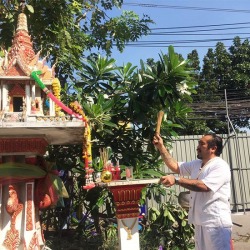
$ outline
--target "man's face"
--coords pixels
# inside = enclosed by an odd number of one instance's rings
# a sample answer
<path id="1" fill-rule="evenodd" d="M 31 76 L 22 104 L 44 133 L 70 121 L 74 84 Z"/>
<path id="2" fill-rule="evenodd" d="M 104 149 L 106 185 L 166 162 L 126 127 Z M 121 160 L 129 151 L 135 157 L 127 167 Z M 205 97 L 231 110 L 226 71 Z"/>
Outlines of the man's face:
<path id="1" fill-rule="evenodd" d="M 208 143 L 208 141 L 212 139 L 213 138 L 209 135 L 205 135 L 207 136 L 203 136 L 199 141 L 197 148 L 197 158 L 200 159 L 205 159 L 210 158 L 210 156 L 214 154 L 216 149 L 216 147 L 209 148 Z"/>

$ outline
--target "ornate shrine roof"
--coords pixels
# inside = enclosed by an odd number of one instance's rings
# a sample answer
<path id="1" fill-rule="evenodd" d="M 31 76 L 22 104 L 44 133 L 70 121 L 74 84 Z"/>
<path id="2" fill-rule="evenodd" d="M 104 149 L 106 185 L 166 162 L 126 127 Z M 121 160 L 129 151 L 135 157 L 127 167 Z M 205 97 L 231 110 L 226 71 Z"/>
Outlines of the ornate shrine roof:
<path id="1" fill-rule="evenodd" d="M 33 49 L 33 44 L 31 40 L 31 37 L 28 32 L 27 18 L 24 13 L 19 13 L 18 19 L 17 28 L 13 39 L 11 49 L 7 52 L 5 49 L 4 54 L 5 54 L 4 58 L 0 58 L 0 78 L 5 77 L 17 77 L 15 78 L 24 77 L 30 77 L 31 72 L 39 69 L 42 73 L 40 76 L 41 80 L 48 84 L 54 77 L 54 65 L 51 69 L 45 64 L 46 58 L 39 60 L 40 55 L 40 51 L 36 54 Z"/>
<path id="2" fill-rule="evenodd" d="M 0 59 L 0 80 L 5 82 L 3 83 L 7 85 L 13 84 L 14 85 L 8 88 L 8 93 L 3 91 L 0 97 L 0 138 L 27 138 L 44 138 L 49 144 L 56 145 L 82 144 L 84 128 L 87 125 L 83 121 L 70 116 L 54 117 L 56 116 L 43 116 L 42 114 L 36 115 L 27 114 L 25 109 L 21 112 L 6 111 L 2 97 L 5 95 L 12 96 L 26 96 L 25 89 L 20 85 L 24 85 L 27 80 L 31 80 L 35 85 L 35 81 L 31 78 L 31 73 L 34 71 L 39 71 L 43 72 L 38 76 L 45 85 L 52 85 L 52 81 L 55 77 L 54 70 L 55 64 L 51 68 L 45 64 L 46 62 L 46 57 L 40 60 L 40 51 L 37 53 L 34 52 L 32 41 L 28 31 L 27 18 L 24 13 L 20 13 L 18 17 L 17 28 L 14 35 L 11 47 L 9 51 L 4 50 L 4 57 Z"/>

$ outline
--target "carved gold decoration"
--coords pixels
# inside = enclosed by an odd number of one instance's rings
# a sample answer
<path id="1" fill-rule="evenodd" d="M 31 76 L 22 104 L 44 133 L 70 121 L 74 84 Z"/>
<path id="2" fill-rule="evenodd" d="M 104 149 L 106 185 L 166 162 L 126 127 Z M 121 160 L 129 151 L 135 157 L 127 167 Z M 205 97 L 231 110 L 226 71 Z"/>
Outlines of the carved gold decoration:
<path id="1" fill-rule="evenodd" d="M 131 240 L 132 238 L 132 231 L 138 219 L 136 217 L 134 221 L 131 226 L 132 227 L 129 227 L 125 224 L 124 220 L 121 220 L 122 223 L 126 232 L 127 232 L 127 240 Z"/>
<path id="2" fill-rule="evenodd" d="M 136 217 L 137 218 L 139 214 L 139 212 L 137 213 L 132 213 L 120 214 L 116 214 L 117 219 L 121 219 L 132 218 Z"/>
<path id="3" fill-rule="evenodd" d="M 19 199 L 17 194 L 16 187 L 12 185 L 9 185 L 9 198 L 8 198 L 6 206 L 6 210 L 11 217 L 11 222 L 10 229 L 7 231 L 5 239 L 3 243 L 7 248 L 13 250 L 19 247 L 21 241 L 19 235 L 19 231 L 15 228 L 16 220 L 17 215 L 21 212 L 23 208 L 23 204 L 19 203 Z"/>
<path id="4" fill-rule="evenodd" d="M 26 189 L 27 195 L 26 193 L 27 197 L 27 201 L 26 218 L 26 231 L 30 231 L 33 230 L 33 226 L 32 213 L 32 208 L 33 210 L 32 203 L 32 197 L 33 199 L 32 195 L 33 185 L 31 184 L 27 184 L 27 191 Z"/>
<path id="5" fill-rule="evenodd" d="M 39 250 L 40 249 L 39 246 L 36 232 L 34 232 L 33 236 L 29 244 L 28 250 L 31 250 L 36 249 L 37 246 Z"/>
<path id="6" fill-rule="evenodd" d="M 140 190 L 130 189 L 132 188 L 128 189 L 125 188 L 124 190 L 119 190 L 118 193 L 118 198 L 120 201 L 127 200 L 137 200 L 137 197 L 140 197 Z"/>
<path id="7" fill-rule="evenodd" d="M 20 238 L 19 237 L 19 231 L 13 227 L 10 227 L 12 228 L 8 230 L 6 234 L 6 237 L 3 243 L 4 246 L 8 249 L 13 250 L 18 248 L 21 242 Z"/>

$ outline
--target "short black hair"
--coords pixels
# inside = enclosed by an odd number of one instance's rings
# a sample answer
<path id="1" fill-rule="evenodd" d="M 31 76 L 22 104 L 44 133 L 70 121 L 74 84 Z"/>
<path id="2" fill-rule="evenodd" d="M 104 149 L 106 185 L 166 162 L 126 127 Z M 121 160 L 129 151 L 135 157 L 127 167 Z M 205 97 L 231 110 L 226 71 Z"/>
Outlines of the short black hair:
<path id="1" fill-rule="evenodd" d="M 208 148 L 211 148 L 215 146 L 217 147 L 215 153 L 216 156 L 220 156 L 222 152 L 223 146 L 222 137 L 219 136 L 214 133 L 209 133 L 205 134 L 205 136 L 208 135 L 210 135 L 212 139 L 211 138 L 208 142 Z"/>

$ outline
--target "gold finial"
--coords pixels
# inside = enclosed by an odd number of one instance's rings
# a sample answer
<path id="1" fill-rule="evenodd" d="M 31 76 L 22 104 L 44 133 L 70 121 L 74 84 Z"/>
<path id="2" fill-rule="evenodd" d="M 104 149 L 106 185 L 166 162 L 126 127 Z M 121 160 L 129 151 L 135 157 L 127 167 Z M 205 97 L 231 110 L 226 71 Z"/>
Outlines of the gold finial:
<path id="1" fill-rule="evenodd" d="M 20 5 L 22 14 L 24 12 L 25 4 L 25 0 L 20 0 Z"/>
<path id="2" fill-rule="evenodd" d="M 26 15 L 24 13 L 20 13 L 18 16 L 17 31 L 22 30 L 24 30 L 28 32 L 27 19 Z"/>

